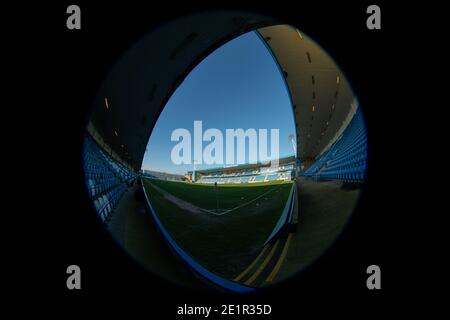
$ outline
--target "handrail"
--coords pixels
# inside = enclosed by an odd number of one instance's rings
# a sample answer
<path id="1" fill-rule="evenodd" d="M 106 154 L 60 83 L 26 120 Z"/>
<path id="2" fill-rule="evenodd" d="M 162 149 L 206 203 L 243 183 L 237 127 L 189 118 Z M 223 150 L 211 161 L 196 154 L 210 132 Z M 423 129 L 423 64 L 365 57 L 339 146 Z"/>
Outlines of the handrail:
<path id="1" fill-rule="evenodd" d="M 290 217 L 292 216 L 292 211 L 294 207 L 295 196 L 296 194 L 295 181 L 292 185 L 289 196 L 282 214 L 281 214 L 279 219 L 277 223 L 269 236 L 266 240 L 263 245 L 264 246 L 277 236 L 282 228 L 290 221 Z"/>

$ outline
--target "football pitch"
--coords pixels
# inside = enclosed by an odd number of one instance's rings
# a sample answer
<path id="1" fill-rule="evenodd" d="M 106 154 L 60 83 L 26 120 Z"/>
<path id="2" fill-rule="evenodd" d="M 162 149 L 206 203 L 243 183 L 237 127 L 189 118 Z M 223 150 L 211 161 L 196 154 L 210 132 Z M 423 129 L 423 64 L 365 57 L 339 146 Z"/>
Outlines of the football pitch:
<path id="1" fill-rule="evenodd" d="M 163 225 L 177 243 L 181 247 L 198 262 L 210 271 L 227 278 L 232 279 L 249 265 L 258 254 L 263 244 L 274 228 L 285 207 L 292 185 L 292 181 L 274 181 L 262 183 L 214 185 L 167 181 L 143 178 L 143 183 L 148 198 L 155 212 Z"/>

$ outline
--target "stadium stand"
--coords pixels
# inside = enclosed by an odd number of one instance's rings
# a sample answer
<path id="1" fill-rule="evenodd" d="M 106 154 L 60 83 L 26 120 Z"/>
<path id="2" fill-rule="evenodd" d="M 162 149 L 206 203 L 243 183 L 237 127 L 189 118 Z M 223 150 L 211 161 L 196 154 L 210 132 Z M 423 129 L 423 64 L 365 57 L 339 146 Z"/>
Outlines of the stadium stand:
<path id="1" fill-rule="evenodd" d="M 134 172 L 113 159 L 103 151 L 89 135 L 86 134 L 83 152 L 83 158 L 88 195 L 93 202 L 97 212 L 103 222 L 107 222 L 112 212 L 117 205 L 121 197 L 130 185 L 131 186 L 135 181 L 137 176 Z"/>
<path id="2" fill-rule="evenodd" d="M 198 181 L 200 183 L 247 183 L 268 181 L 283 180 L 290 180 L 293 174 L 293 166 L 289 167 L 263 168 L 256 170 L 240 172 L 233 173 L 232 175 L 228 174 L 217 174 L 205 175 L 201 177 Z"/>
<path id="3" fill-rule="evenodd" d="M 293 171 L 295 166 L 292 164 L 288 164 L 288 165 L 276 167 L 264 167 L 258 168 L 254 170 L 248 171 L 240 171 L 224 173 L 218 173 L 206 174 L 200 177 L 197 183 L 216 183 L 220 184 L 229 183 L 246 183 L 263 182 L 279 180 L 291 180 L 294 175 Z M 240 169 L 239 167 L 236 167 L 236 171 Z"/>
<path id="4" fill-rule="evenodd" d="M 162 172 L 147 170 L 143 169 L 142 171 L 141 169 L 141 175 L 148 178 L 155 179 L 165 180 L 172 181 L 184 181 L 185 179 L 183 175 L 172 174 L 164 172 Z"/>
<path id="5" fill-rule="evenodd" d="M 346 128 L 343 133 L 331 147 L 315 162 L 304 172 L 304 176 L 313 178 L 318 181 L 323 180 L 341 180 L 349 182 L 361 182 L 366 178 L 367 160 L 368 153 L 367 150 L 367 136 L 362 114 L 359 108 Z"/>
<path id="6" fill-rule="evenodd" d="M 221 12 L 209 15 L 188 17 L 169 24 L 146 36 L 121 57 L 102 84 L 94 102 L 95 108 L 90 121 L 97 134 L 86 138 L 83 153 L 88 191 L 102 220 L 106 221 L 114 213 L 108 228 L 118 221 L 129 221 L 123 235 L 140 241 L 123 241 L 128 251 L 133 250 L 133 256 L 150 270 L 171 280 L 187 281 L 198 288 L 201 279 L 206 279 L 205 283 L 238 292 L 251 289 L 247 284 L 236 286 L 210 272 L 195 261 L 175 242 L 158 218 L 149 200 L 145 201 L 145 208 L 137 201 L 124 201 L 133 196 L 127 191 L 126 172 L 131 182 L 136 172 L 140 170 L 147 142 L 164 107 L 177 88 L 202 59 L 229 40 L 256 28 L 261 39 L 273 55 L 291 96 L 297 141 L 296 155 L 288 163 L 296 163 L 296 172 L 303 171 L 302 175 L 320 180 L 360 181 L 366 177 L 367 143 L 363 124 L 354 119 L 339 138 L 332 143 L 352 110 L 356 98 L 347 80 L 333 61 L 315 42 L 295 28 L 285 25 L 274 25 L 272 19 L 240 12 Z M 283 225 L 299 222 L 286 255 L 286 277 L 291 275 L 289 270 L 302 268 L 321 254 L 332 242 L 351 209 L 334 210 L 357 200 L 357 190 L 343 191 L 332 182 L 316 183 L 313 179 L 297 176 L 290 198 L 272 235 L 277 235 Z M 249 183 L 274 179 L 292 179 L 293 170 L 285 170 L 281 158 L 279 169 L 274 171 L 249 166 L 244 170 L 225 168 L 206 171 L 197 181 L 205 183 Z M 182 270 L 178 262 L 186 263 L 197 276 L 181 278 Z M 109 154 L 125 160 L 128 166 L 123 168 Z M 192 177 L 202 173 L 197 171 L 186 174 L 186 180 L 192 181 Z M 160 234 L 173 250 L 167 250 L 167 246 L 161 244 Z M 148 224 L 136 223 L 144 217 L 150 219 Z M 111 153 L 102 148 L 103 144 L 111 148 Z M 137 183 L 134 188 L 146 191 Z M 104 143 L 97 144 L 99 136 Z M 148 174 L 155 178 L 161 178 L 152 173 Z M 148 84 L 153 85 L 150 94 Z M 313 111 L 315 117 L 308 117 Z M 124 171 L 125 179 L 119 172 Z M 142 215 L 143 211 L 151 214 Z"/>

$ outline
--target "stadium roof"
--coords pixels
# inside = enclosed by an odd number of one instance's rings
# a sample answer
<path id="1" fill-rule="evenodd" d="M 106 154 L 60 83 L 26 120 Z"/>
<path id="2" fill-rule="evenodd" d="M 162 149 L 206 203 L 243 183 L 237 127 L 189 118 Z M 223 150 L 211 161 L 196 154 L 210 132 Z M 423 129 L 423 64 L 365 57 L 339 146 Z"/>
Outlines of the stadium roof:
<path id="1" fill-rule="evenodd" d="M 284 73 L 291 96 L 294 110 L 297 138 L 297 152 L 300 158 L 315 158 L 336 136 L 342 126 L 346 124 L 347 117 L 352 109 L 351 105 L 356 103 L 351 89 L 347 81 L 332 59 L 315 42 L 305 35 L 300 33 L 297 29 L 287 25 L 279 25 L 262 28 L 258 30 L 268 45 Z"/>
<path id="2" fill-rule="evenodd" d="M 339 130 L 345 123 L 355 99 L 345 78 L 325 52 L 306 36 L 301 34 L 295 29 L 286 25 L 275 26 L 273 19 L 248 13 L 226 12 L 216 12 L 195 15 L 166 24 L 145 37 L 124 54 L 114 67 L 103 83 L 96 98 L 90 124 L 101 137 L 103 142 L 107 145 L 126 163 L 136 170 L 140 169 L 150 135 L 161 112 L 170 97 L 193 68 L 217 48 L 236 37 L 251 30 L 258 30 L 266 42 L 284 72 L 294 108 L 295 121 L 297 129 L 297 151 L 300 158 L 315 157 L 336 137 Z"/>

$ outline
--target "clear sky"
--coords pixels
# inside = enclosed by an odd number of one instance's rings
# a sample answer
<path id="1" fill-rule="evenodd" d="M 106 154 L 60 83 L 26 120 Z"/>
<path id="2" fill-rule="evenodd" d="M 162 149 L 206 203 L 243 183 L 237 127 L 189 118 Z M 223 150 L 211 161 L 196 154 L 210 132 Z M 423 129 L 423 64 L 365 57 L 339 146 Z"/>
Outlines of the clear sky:
<path id="1" fill-rule="evenodd" d="M 279 151 L 280 157 L 294 155 L 292 144 L 288 139 L 289 134 L 295 134 L 294 119 L 287 89 L 278 67 L 271 54 L 256 32 L 249 32 L 227 43 L 212 53 L 205 59 L 189 74 L 170 99 L 161 114 L 150 137 L 142 165 L 143 169 L 173 173 L 183 174 L 192 169 L 192 165 L 176 165 L 171 160 L 171 149 L 179 142 L 171 141 L 171 133 L 178 128 L 187 128 L 191 133 L 193 150 L 194 120 L 201 120 L 203 124 L 203 132 L 210 128 L 216 128 L 222 131 L 225 145 L 225 130 L 241 128 L 245 130 L 252 128 L 257 130 L 263 128 L 269 131 L 268 148 L 270 154 L 270 129 L 279 129 Z M 197 165 L 198 169 L 204 168 L 219 167 L 223 165 L 203 165 Z M 203 141 L 203 148 L 210 143 Z M 224 157 L 227 150 L 223 149 Z"/>

